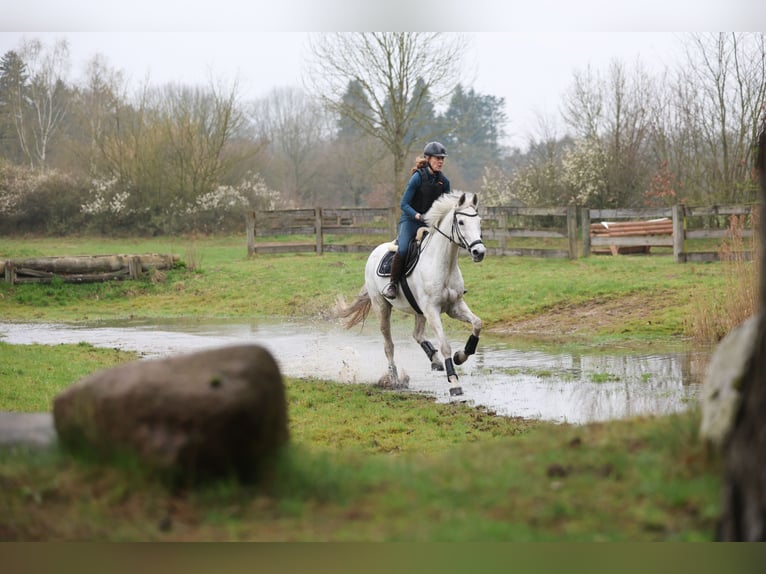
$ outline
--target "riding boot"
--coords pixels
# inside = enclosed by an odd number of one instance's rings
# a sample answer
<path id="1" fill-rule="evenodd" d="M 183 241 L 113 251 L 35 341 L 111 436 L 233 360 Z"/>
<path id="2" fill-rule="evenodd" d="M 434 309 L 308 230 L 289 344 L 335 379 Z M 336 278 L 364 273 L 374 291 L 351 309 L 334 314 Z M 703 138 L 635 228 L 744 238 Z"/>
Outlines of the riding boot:
<path id="1" fill-rule="evenodd" d="M 404 261 L 402 255 L 401 257 L 398 252 L 394 254 L 391 266 L 391 271 L 390 282 L 387 284 L 382 293 L 387 299 L 395 299 L 397 296 L 397 285 L 401 278 L 403 270 L 403 265 Z"/>

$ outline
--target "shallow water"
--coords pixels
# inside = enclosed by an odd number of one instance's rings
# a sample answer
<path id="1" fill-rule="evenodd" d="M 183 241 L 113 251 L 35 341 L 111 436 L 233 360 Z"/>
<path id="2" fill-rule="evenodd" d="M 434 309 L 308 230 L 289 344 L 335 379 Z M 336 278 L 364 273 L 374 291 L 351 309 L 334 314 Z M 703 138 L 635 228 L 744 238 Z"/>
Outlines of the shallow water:
<path id="1" fill-rule="evenodd" d="M 581 423 L 616 419 L 639 415 L 666 414 L 685 410 L 698 401 L 706 352 L 676 351 L 641 353 L 612 350 L 559 352 L 549 346 L 482 335 L 476 354 L 457 369 L 464 395 L 459 399 L 504 416 L 516 416 L 560 422 Z M 274 355 L 284 376 L 373 384 L 385 373 L 386 365 L 381 336 L 374 325 L 348 331 L 332 321 L 260 321 L 251 323 L 184 320 L 173 321 L 66 324 L 38 324 L 0 323 L 0 340 L 12 344 L 54 344 L 87 342 L 95 346 L 134 351 L 148 358 L 165 356 L 234 344 L 258 343 Z M 411 322 L 392 325 L 399 372 L 410 376 L 409 391 L 433 395 L 438 402 L 450 402 L 446 374 L 432 371 L 426 356 L 410 336 Z M 464 344 L 469 332 L 460 332 L 449 337 L 455 351 Z"/>

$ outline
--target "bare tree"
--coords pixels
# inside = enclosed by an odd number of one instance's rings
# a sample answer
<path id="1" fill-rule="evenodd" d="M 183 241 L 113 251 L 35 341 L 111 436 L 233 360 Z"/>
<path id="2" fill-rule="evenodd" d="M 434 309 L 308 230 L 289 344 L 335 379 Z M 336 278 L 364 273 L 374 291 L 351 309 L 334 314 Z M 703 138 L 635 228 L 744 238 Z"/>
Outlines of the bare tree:
<path id="1" fill-rule="evenodd" d="M 689 37 L 686 50 L 687 63 L 679 77 L 677 106 L 682 109 L 687 123 L 683 127 L 693 139 L 688 153 L 704 160 L 702 177 L 699 185 L 704 185 L 708 200 L 735 202 L 754 200 L 755 186 L 750 180 L 752 142 L 756 139 L 759 116 L 766 100 L 766 33 L 719 33 L 715 34 L 694 34 Z"/>
<path id="2" fill-rule="evenodd" d="M 598 150 L 604 161 L 601 190 L 598 194 L 590 194 L 602 206 L 627 206 L 638 203 L 648 184 L 647 149 L 651 118 L 649 113 L 654 95 L 654 83 L 638 61 L 631 72 L 619 61 L 612 61 L 605 77 L 588 69 L 584 72 L 575 72 L 573 84 L 565 98 L 562 114 L 567 123 L 581 142 L 580 149 Z M 573 180 L 577 174 L 570 174 L 569 180 Z"/>
<path id="3" fill-rule="evenodd" d="M 423 114 L 424 106 L 445 101 L 458 83 L 466 41 L 463 36 L 453 34 L 409 33 L 338 33 L 313 36 L 310 45 L 311 60 L 307 83 L 332 111 L 352 121 L 363 132 L 380 141 L 391 157 L 393 168 L 390 197 L 392 205 L 404 186 L 406 175 L 405 161 L 416 142 L 411 140 L 411 134 L 420 133 L 427 119 Z M 346 97 L 350 85 L 361 91 L 351 105 Z"/>
<path id="4" fill-rule="evenodd" d="M 31 133 L 31 137 L 19 138 L 25 142 L 25 152 L 32 164 L 45 165 L 51 139 L 59 128 L 65 114 L 66 105 L 64 96 L 65 82 L 70 66 L 69 43 L 64 39 L 57 40 L 51 48 L 46 49 L 38 38 L 23 42 L 20 54 L 26 65 L 30 80 L 28 95 L 29 110 L 24 107 L 19 112 L 25 115 L 20 124 L 22 131 Z"/>
<path id="5" fill-rule="evenodd" d="M 281 170 L 282 190 L 291 196 L 311 205 L 316 205 L 319 186 L 317 181 L 318 163 L 323 142 L 326 141 L 330 132 L 329 119 L 321 105 L 299 88 L 274 88 L 268 96 L 253 103 L 250 115 L 256 135 L 266 140 Z"/>
<path id="6" fill-rule="evenodd" d="M 83 143 L 85 147 L 84 155 L 88 171 L 91 175 L 97 175 L 101 145 L 114 130 L 115 111 L 121 107 L 127 99 L 126 86 L 123 72 L 110 67 L 103 55 L 97 54 L 87 62 L 85 81 L 78 91 L 77 119 L 81 123 L 84 134 L 88 139 Z"/>
<path id="7" fill-rule="evenodd" d="M 237 84 L 230 87 L 212 85 L 206 89 L 173 85 L 167 85 L 156 93 L 156 108 L 165 146 L 165 162 L 171 176 L 170 183 L 176 197 L 192 202 L 201 194 L 210 191 L 218 182 L 229 165 L 223 150 L 243 121 L 243 116 L 237 105 Z"/>

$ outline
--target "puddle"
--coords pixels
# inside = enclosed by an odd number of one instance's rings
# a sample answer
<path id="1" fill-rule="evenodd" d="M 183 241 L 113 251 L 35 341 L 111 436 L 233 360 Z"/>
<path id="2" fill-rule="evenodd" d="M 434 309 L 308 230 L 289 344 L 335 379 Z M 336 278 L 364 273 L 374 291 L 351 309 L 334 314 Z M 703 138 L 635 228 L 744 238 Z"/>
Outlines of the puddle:
<path id="1" fill-rule="evenodd" d="M 581 423 L 655 414 L 660 415 L 683 411 L 697 404 L 707 353 L 682 351 L 641 353 L 610 352 L 560 352 L 529 343 L 515 344 L 511 341 L 482 334 L 477 353 L 457 369 L 465 399 L 469 404 L 491 410 L 502 416 L 517 416 L 558 422 Z M 0 323 L 0 340 L 12 344 L 54 344 L 87 342 L 95 346 L 134 351 L 147 358 L 159 357 L 234 344 L 257 343 L 268 349 L 276 359 L 284 376 L 300 378 L 313 377 L 343 382 L 373 384 L 386 371 L 386 363 L 381 337 L 374 324 L 348 331 L 332 321 L 263 321 L 244 323 L 185 320 L 172 321 L 69 324 L 38 324 Z M 432 372 L 427 357 L 411 337 L 411 321 L 394 323 L 393 332 L 398 368 L 410 377 L 409 391 L 429 394 L 441 402 L 450 402 L 447 383 L 443 372 Z M 453 351 L 464 344 L 468 331 L 451 335 Z"/>

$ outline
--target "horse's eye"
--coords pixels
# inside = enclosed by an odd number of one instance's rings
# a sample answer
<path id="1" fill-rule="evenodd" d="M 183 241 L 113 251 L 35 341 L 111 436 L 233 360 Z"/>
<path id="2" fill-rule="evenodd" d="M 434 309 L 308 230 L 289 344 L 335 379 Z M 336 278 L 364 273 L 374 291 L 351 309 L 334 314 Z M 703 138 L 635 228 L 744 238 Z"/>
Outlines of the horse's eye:
<path id="1" fill-rule="evenodd" d="M 464 225 L 465 222 L 461 220 L 460 219 L 458 223 L 459 223 L 460 226 L 461 224 L 461 226 Z"/>

